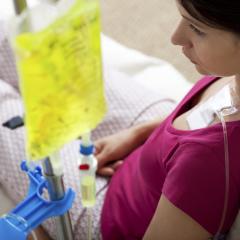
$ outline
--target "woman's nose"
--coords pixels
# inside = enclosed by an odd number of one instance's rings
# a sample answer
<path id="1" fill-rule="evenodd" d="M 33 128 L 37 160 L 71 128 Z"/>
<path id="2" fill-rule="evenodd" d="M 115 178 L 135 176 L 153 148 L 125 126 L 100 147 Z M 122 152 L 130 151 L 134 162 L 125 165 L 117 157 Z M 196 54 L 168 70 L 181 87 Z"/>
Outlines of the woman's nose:
<path id="1" fill-rule="evenodd" d="M 171 38 L 171 43 L 174 45 L 180 45 L 178 29 L 176 29 L 172 35 Z"/>
<path id="2" fill-rule="evenodd" d="M 188 36 L 188 34 L 185 28 L 181 22 L 173 34 L 171 38 L 171 40 L 172 44 L 177 45 L 179 45 L 187 48 L 191 48 L 192 46 L 192 44 Z"/>

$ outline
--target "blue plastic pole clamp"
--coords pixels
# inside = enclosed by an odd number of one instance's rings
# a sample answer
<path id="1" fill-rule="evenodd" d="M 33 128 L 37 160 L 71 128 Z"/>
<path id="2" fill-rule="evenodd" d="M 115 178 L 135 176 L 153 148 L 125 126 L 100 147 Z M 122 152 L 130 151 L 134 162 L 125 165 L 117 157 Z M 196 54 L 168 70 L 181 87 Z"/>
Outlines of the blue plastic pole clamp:
<path id="1" fill-rule="evenodd" d="M 0 218 L 0 239 L 9 240 L 7 239 L 25 240 L 31 231 L 37 227 L 42 223 L 49 218 L 62 215 L 66 213 L 72 206 L 73 201 L 75 197 L 75 192 L 71 189 L 67 190 L 63 199 L 56 201 L 49 201 L 43 198 L 42 196 L 44 189 L 47 189 L 47 182 L 43 175 L 40 167 L 38 166 L 33 170 L 29 170 L 27 166 L 26 161 L 21 162 L 21 169 L 27 173 L 30 180 L 30 184 L 28 194 L 28 196 L 11 211 L 5 215 Z"/>

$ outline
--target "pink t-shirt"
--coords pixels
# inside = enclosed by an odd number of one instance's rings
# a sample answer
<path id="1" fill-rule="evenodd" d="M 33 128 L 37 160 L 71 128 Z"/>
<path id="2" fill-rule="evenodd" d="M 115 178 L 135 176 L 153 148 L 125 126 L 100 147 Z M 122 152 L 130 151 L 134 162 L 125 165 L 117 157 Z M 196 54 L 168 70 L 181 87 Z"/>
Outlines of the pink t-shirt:
<path id="1" fill-rule="evenodd" d="M 103 207 L 101 219 L 101 227 L 103 240 L 142 239 L 155 211 L 160 198 L 162 194 L 173 204 L 190 216 L 213 235 L 217 232 L 221 219 L 224 202 L 225 188 L 224 145 L 222 127 L 220 123 L 202 129 L 192 130 L 179 130 L 174 128 L 172 123 L 175 118 L 188 110 L 194 97 L 218 78 L 207 76 L 200 80 L 186 96 L 171 115 L 155 130 L 144 144 L 138 148 L 127 157 L 122 166 L 111 179 Z M 225 233 L 229 230 L 238 212 L 240 204 L 240 121 L 227 122 L 228 139 L 229 143 L 230 171 L 230 188 L 228 209 L 223 231 Z"/>

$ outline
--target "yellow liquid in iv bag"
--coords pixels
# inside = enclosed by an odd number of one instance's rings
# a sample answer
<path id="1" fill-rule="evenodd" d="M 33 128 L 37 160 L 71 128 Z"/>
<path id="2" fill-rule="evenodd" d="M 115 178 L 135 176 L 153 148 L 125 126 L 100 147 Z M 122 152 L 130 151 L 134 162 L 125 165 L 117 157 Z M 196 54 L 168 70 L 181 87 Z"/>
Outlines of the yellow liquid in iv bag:
<path id="1" fill-rule="evenodd" d="M 59 18 L 47 28 L 39 32 L 33 33 L 23 33 L 16 38 L 15 44 L 15 48 L 18 58 L 17 64 L 20 77 L 20 86 L 24 101 L 27 144 L 27 152 L 30 158 L 36 160 L 45 157 L 58 150 L 66 143 L 95 128 L 102 119 L 106 111 L 102 74 L 100 39 L 99 6 L 97 1 L 88 1 L 76 0 L 74 6 L 63 16 Z"/>
<path id="2" fill-rule="evenodd" d="M 82 199 L 82 203 L 84 207 L 93 207 L 95 205 L 96 199 L 96 186 L 95 177 L 91 176 L 87 175 L 89 176 L 83 176 L 81 180 L 81 189 Z"/>

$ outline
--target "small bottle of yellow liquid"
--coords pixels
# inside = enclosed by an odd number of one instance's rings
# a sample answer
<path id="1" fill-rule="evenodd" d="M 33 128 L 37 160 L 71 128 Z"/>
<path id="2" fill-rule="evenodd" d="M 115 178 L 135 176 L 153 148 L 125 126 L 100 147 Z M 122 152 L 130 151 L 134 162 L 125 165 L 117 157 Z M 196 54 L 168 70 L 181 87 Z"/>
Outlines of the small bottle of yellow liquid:
<path id="1" fill-rule="evenodd" d="M 94 147 L 92 143 L 88 143 L 86 144 L 83 140 L 80 146 L 80 158 L 79 165 L 80 185 L 80 189 L 81 193 L 82 203 L 84 207 L 92 207 L 95 205 L 96 199 L 96 175 L 97 161 L 93 154 Z"/>

